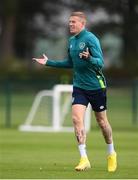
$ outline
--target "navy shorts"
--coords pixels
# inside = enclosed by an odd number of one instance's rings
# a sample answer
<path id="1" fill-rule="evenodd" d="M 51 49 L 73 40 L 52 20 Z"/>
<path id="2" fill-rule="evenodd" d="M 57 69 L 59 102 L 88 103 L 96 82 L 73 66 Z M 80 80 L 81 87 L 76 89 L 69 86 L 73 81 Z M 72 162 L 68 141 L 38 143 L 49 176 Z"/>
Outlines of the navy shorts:
<path id="1" fill-rule="evenodd" d="M 107 109 L 106 100 L 107 99 L 106 96 L 106 89 L 90 90 L 85 90 L 77 87 L 73 87 L 72 100 L 72 105 L 77 104 L 81 104 L 86 106 L 90 103 L 92 107 L 92 108 L 95 112 L 99 112 L 103 111 Z"/>

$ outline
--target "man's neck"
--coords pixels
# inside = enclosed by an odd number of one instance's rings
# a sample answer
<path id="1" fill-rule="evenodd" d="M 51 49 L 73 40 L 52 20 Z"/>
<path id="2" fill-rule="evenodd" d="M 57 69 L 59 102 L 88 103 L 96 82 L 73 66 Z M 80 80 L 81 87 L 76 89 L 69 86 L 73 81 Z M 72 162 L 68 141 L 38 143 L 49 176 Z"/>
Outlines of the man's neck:
<path id="1" fill-rule="evenodd" d="M 74 35 L 75 36 L 76 36 L 82 32 L 85 28 L 84 26 L 79 32 Z"/>

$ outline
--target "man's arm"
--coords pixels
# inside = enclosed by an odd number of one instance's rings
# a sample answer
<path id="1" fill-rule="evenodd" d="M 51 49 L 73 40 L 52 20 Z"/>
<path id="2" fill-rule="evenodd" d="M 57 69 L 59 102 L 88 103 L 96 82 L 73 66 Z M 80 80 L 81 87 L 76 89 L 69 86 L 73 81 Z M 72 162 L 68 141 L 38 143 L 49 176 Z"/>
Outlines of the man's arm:
<path id="1" fill-rule="evenodd" d="M 97 47 L 94 47 L 90 46 L 89 51 L 90 51 L 90 55 L 89 59 L 90 63 L 97 67 L 98 68 L 103 68 L 104 65 L 103 56 L 101 51 L 102 50 Z"/>
<path id="2" fill-rule="evenodd" d="M 72 60 L 71 59 L 69 55 L 68 54 L 68 58 L 64 60 L 56 60 L 58 61 L 53 60 L 49 60 L 47 56 L 44 54 L 43 53 L 43 58 L 34 58 L 32 59 L 38 62 L 38 63 L 44 65 L 53 67 L 62 68 L 72 68 L 73 66 Z"/>
<path id="3" fill-rule="evenodd" d="M 99 69 L 100 67 L 101 69 L 104 65 L 103 57 L 101 48 L 98 39 L 97 41 L 93 41 L 93 40 L 89 38 L 88 43 L 88 47 L 87 47 L 85 52 L 84 50 L 81 54 L 80 52 L 80 58 L 85 59 L 90 63 Z"/>
<path id="4" fill-rule="evenodd" d="M 103 56 L 99 40 L 96 38 L 89 37 L 88 44 L 88 46 L 90 54 L 89 61 L 98 68 L 102 68 L 104 65 Z"/>
<path id="5" fill-rule="evenodd" d="M 47 60 L 46 66 L 48 66 L 60 68 L 72 68 L 73 66 L 72 61 L 69 57 L 68 59 L 60 60 L 55 60 L 57 61 L 53 60 Z"/>

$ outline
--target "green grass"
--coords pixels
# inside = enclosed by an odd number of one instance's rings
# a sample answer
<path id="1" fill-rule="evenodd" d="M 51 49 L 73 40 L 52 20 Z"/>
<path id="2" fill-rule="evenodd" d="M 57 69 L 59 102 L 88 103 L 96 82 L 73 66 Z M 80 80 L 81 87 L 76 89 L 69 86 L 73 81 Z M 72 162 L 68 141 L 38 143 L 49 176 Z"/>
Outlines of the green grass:
<path id="1" fill-rule="evenodd" d="M 127 179 L 138 178 L 138 122 L 135 126 L 132 122 L 132 99 L 131 88 L 112 88 L 108 90 L 108 116 L 113 129 L 114 139 L 118 156 L 118 170 L 114 173 L 107 173 L 106 150 L 106 146 L 96 122 L 92 115 L 92 131 L 88 135 L 88 142 L 87 140 L 89 158 L 93 168 L 86 172 L 75 172 L 74 168 L 79 159 L 79 155 L 74 134 L 70 133 L 25 133 L 17 131 L 17 127 L 21 124 L 23 124 L 30 109 L 37 92 L 25 90 L 25 91 L 12 92 L 11 103 L 11 128 L 5 130 L 6 108 L 6 97 L 4 93 L 0 92 L 0 165 L 0 179 L 19 179 L 23 178 L 36 179 L 50 179 L 54 178 L 61 179 L 97 179 L 101 178 L 108 179 Z M 40 122 L 46 114 L 43 113 L 47 112 L 47 107 L 43 105 L 48 101 L 46 99 L 42 104 L 36 117 Z M 48 103 L 49 110 L 51 110 L 50 106 Z M 50 116 L 48 120 L 51 120 Z M 70 123 L 71 121 L 69 117 Z"/>
<path id="2" fill-rule="evenodd" d="M 90 162 L 91 160 L 92 168 L 85 172 L 76 172 L 73 167 L 78 163 L 79 155 L 78 150 L 76 145 L 76 141 L 73 133 L 28 133 L 20 132 L 16 130 L 8 129 L 1 129 L 0 132 L 0 179 L 15 179 L 27 178 L 42 179 L 40 178 L 49 179 L 96 179 L 101 178 L 108 179 L 116 179 L 114 178 L 123 179 L 128 179 L 138 178 L 138 131 L 114 131 L 114 140 L 116 148 L 118 155 L 118 170 L 114 173 L 108 173 L 106 165 L 106 146 L 99 129 L 95 131 L 89 133 L 88 136 L 87 146 Z M 39 169 L 42 168 L 42 170 Z"/>

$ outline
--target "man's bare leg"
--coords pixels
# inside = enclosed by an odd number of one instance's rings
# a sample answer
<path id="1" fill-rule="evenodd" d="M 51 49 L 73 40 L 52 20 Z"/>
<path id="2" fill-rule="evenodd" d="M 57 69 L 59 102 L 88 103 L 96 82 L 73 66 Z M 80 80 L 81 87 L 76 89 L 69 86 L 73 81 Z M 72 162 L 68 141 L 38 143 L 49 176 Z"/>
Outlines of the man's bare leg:
<path id="1" fill-rule="evenodd" d="M 87 159 L 86 146 L 86 135 L 84 123 L 84 117 L 86 109 L 86 106 L 78 104 L 76 104 L 72 106 L 72 116 L 73 122 L 76 138 L 78 142 L 78 146 L 81 158 L 80 163 L 74 168 L 79 171 L 80 171 L 90 168 L 90 164 L 88 158 Z"/>
<path id="2" fill-rule="evenodd" d="M 106 111 L 101 111 L 103 112 L 95 112 L 96 119 L 101 129 L 106 143 L 107 143 L 108 149 L 108 171 L 110 172 L 114 172 L 116 170 L 117 166 L 116 151 L 115 153 L 113 141 L 112 130 L 111 126 L 107 118 L 107 116 Z"/>
<path id="3" fill-rule="evenodd" d="M 107 116 L 106 111 L 101 111 L 103 112 L 95 112 L 96 119 L 102 131 L 105 141 L 107 144 L 111 144 L 113 141 L 112 133 L 112 129 L 107 118 Z"/>

